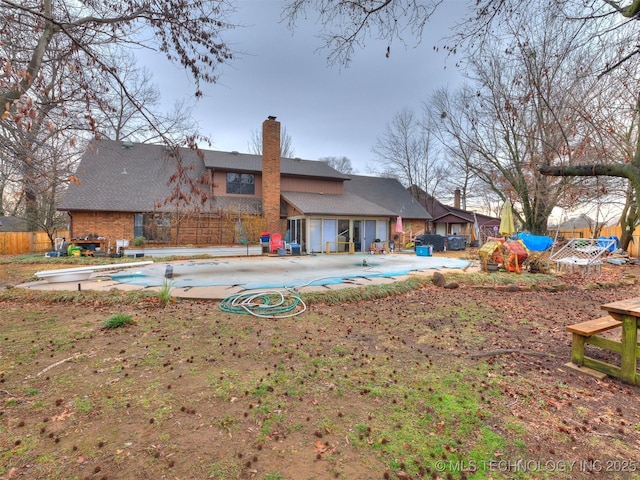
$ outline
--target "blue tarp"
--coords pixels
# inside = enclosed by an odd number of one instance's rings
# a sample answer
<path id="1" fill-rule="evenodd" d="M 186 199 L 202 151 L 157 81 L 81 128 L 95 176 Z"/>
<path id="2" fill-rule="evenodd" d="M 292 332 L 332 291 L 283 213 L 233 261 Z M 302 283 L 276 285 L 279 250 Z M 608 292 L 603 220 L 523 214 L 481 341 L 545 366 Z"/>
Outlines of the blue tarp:
<path id="1" fill-rule="evenodd" d="M 598 237 L 598 246 L 602 247 L 606 247 L 608 244 L 609 239 L 614 241 L 613 245 L 608 246 L 607 250 L 612 253 L 615 249 L 619 248 L 619 238 L 616 236 L 611 236 L 607 237 L 603 236 L 599 236 L 601 237 Z"/>
<path id="2" fill-rule="evenodd" d="M 522 241 L 527 249 L 530 251 L 544 251 L 550 248 L 553 244 L 553 241 L 552 237 L 535 235 L 528 232 L 523 232 L 516 235 L 515 234 L 515 238 Z"/>

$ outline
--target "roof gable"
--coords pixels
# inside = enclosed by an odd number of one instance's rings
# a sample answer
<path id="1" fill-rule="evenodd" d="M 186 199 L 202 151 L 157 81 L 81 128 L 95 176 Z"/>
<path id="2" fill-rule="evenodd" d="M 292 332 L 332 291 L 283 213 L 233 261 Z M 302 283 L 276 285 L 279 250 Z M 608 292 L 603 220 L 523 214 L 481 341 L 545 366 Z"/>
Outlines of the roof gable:
<path id="1" fill-rule="evenodd" d="M 408 218 L 429 220 L 431 216 L 409 193 L 398 180 L 393 178 L 375 177 L 352 175 L 350 182 L 345 182 L 344 186 L 345 192 L 349 192 L 365 199 L 373 203 L 384 207 L 393 212 L 393 215 Z"/>
<path id="2" fill-rule="evenodd" d="M 207 168 L 257 173 L 262 171 L 262 156 L 258 155 L 235 152 L 211 151 L 206 151 L 204 154 L 204 164 Z M 340 180 L 349 180 L 348 176 L 341 173 L 331 167 L 325 162 L 319 161 L 285 158 L 281 158 L 280 170 L 282 175 L 313 177 Z"/>
<path id="3" fill-rule="evenodd" d="M 162 204 L 172 195 L 172 188 L 169 184 L 171 178 L 177 171 L 178 162 L 168 149 L 161 145 L 135 144 L 124 143 L 107 140 L 98 140 L 92 142 L 85 152 L 75 174 L 76 180 L 70 184 L 58 208 L 64 210 L 137 211 L 166 211 L 174 209 Z M 194 150 L 182 149 L 182 167 L 186 169 L 185 174 L 194 179 L 200 178 L 206 173 L 202 160 Z"/>
<path id="4" fill-rule="evenodd" d="M 453 223 L 457 221 L 460 223 L 473 223 L 477 220 L 479 225 L 494 224 L 499 224 L 500 220 L 492 217 L 443 204 L 434 197 L 418 187 L 412 187 L 417 190 L 420 204 L 424 206 L 431 214 L 434 222 L 442 221 L 448 223 Z"/>

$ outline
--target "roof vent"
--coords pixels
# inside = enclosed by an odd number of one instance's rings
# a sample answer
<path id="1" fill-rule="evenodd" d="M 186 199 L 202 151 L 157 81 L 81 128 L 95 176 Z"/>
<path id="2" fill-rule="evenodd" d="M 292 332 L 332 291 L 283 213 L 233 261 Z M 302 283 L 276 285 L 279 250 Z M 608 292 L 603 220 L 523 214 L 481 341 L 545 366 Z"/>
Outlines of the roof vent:
<path id="1" fill-rule="evenodd" d="M 230 153 L 233 155 L 239 155 L 239 152 L 237 151 L 231 151 Z"/>
<path id="2" fill-rule="evenodd" d="M 132 142 L 126 141 L 121 142 L 122 148 L 128 149 L 132 149 L 134 146 L 134 144 Z"/>
<path id="3" fill-rule="evenodd" d="M 167 145 L 163 145 L 163 147 L 162 147 L 165 152 L 172 152 L 173 150 L 171 146 Z"/>
<path id="4" fill-rule="evenodd" d="M 128 173 L 126 169 L 126 166 L 121 173 L 123 175 L 129 174 Z"/>

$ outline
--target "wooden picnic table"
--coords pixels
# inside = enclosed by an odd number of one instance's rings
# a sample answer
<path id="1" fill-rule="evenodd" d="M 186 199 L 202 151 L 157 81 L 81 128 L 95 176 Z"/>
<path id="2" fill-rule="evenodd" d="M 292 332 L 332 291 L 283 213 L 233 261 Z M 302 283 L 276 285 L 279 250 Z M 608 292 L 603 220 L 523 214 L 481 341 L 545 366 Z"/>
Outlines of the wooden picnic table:
<path id="1" fill-rule="evenodd" d="M 640 297 L 605 304 L 600 307 L 608 313 L 604 317 L 567 326 L 567 331 L 571 332 L 573 337 L 572 343 L 571 364 L 580 370 L 587 368 L 586 373 L 610 375 L 630 384 L 640 384 L 640 376 L 637 371 L 637 363 L 640 356 L 640 349 L 638 345 L 638 326 L 640 326 Z M 620 366 L 586 355 L 584 347 L 588 344 L 603 350 L 614 352 L 620 355 Z M 620 340 L 604 337 L 598 334 L 608 331 L 614 331 L 620 329 Z"/>
<path id="2" fill-rule="evenodd" d="M 634 384 L 638 384 L 639 379 L 637 371 L 637 361 L 639 356 L 638 341 L 638 327 L 640 324 L 640 297 L 636 297 L 615 302 L 605 304 L 600 307 L 607 312 L 610 316 L 622 323 L 622 329 L 620 350 L 621 358 L 621 364 L 619 372 L 619 378 L 623 381 Z"/>

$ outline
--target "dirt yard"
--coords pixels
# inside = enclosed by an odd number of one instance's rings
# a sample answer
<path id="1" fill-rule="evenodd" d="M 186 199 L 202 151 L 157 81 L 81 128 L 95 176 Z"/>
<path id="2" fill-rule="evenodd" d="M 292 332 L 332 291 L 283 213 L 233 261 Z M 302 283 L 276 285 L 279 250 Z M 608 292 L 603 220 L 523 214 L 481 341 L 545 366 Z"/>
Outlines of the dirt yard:
<path id="1" fill-rule="evenodd" d="M 570 357 L 570 338 L 565 325 L 602 316 L 601 304 L 640 295 L 638 266 L 610 266 L 596 276 L 567 275 L 539 283 L 535 288 L 518 282 L 506 287 L 489 283 L 470 285 L 456 277 L 460 289 L 444 289 L 430 285 L 400 296 L 335 305 L 312 304 L 304 314 L 289 319 L 269 320 L 220 312 L 217 302 L 178 300 L 166 306 L 153 296 L 134 304 L 89 300 L 34 299 L 11 292 L 0 300 L 0 477 L 7 479 L 275 479 L 516 478 L 640 478 L 640 388 L 611 379 L 597 380 L 564 367 Z M 134 324 L 106 330 L 103 323 L 117 313 L 131 316 Z"/>

